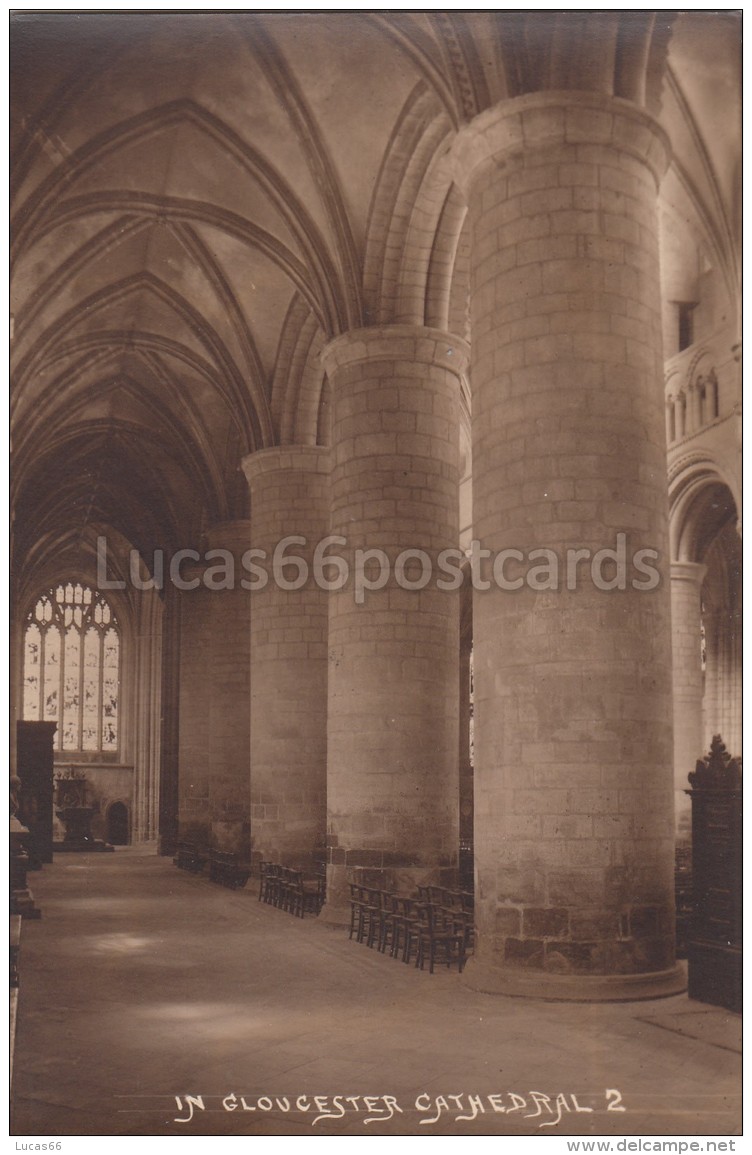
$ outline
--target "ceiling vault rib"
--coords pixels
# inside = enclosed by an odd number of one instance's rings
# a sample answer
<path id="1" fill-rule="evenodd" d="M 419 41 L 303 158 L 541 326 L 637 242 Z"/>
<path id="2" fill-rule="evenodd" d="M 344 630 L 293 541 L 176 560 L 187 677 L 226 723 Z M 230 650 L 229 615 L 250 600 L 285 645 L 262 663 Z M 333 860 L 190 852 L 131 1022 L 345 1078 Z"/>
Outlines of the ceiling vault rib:
<path id="1" fill-rule="evenodd" d="M 416 67 L 436 94 L 449 117 L 454 128 L 459 128 L 460 119 L 452 89 L 431 54 L 431 48 L 437 51 L 434 45 L 429 46 L 427 37 L 421 33 L 412 20 L 405 13 L 400 13 L 400 23 L 389 23 L 389 16 L 363 12 L 363 18 L 377 28 L 381 34 L 388 38 L 402 50 Z"/>
<path id="2" fill-rule="evenodd" d="M 729 222 L 713 164 L 686 97 L 673 69 L 667 64 L 666 69 L 666 83 L 669 87 L 680 108 L 702 162 L 703 171 L 711 189 L 713 200 L 713 214 L 708 214 L 695 183 L 691 179 L 685 167 L 674 157 L 672 163 L 692 197 L 698 210 L 702 215 L 709 232 L 716 237 L 720 255 L 727 270 L 730 268 L 731 284 L 735 288 L 739 274 L 736 247 L 733 240 L 733 231 Z M 716 227 L 715 221 L 720 222 L 720 227 Z"/>
<path id="3" fill-rule="evenodd" d="M 279 47 L 260 22 L 255 22 L 251 38 L 243 28 L 243 35 L 251 53 L 291 121 L 299 143 L 321 196 L 333 231 L 343 277 L 345 315 L 342 319 L 347 328 L 359 327 L 363 322 L 360 262 L 338 179 L 315 119 Z"/>
<path id="4" fill-rule="evenodd" d="M 142 273 L 92 295 L 64 314 L 49 328 L 33 353 L 27 355 L 18 365 L 17 378 L 19 388 L 35 370 L 39 371 L 46 362 L 45 355 L 59 334 L 70 330 L 79 316 L 89 314 L 138 290 L 147 288 L 172 308 L 189 326 L 212 353 L 219 368 L 225 371 L 222 376 L 204 370 L 204 376 L 216 382 L 227 403 L 234 407 L 244 416 L 244 428 L 250 445 L 254 443 L 254 413 L 243 387 L 243 380 L 229 352 L 212 327 L 207 324 L 201 313 L 163 282 L 149 274 Z M 165 346 L 186 354 L 188 350 L 181 343 L 160 335 L 116 330 L 116 340 L 133 344 L 137 342 L 163 342 Z M 91 333 L 77 339 L 76 343 L 64 342 L 52 356 L 52 360 L 58 360 L 72 349 L 90 344 Z M 112 339 L 112 333 L 98 334 L 98 341 Z"/>
<path id="5" fill-rule="evenodd" d="M 208 248 L 191 228 L 185 225 L 174 225 L 172 230 L 205 274 L 228 313 L 232 329 L 239 340 L 249 374 L 249 384 L 256 415 L 261 430 L 262 444 L 266 446 L 273 442 L 272 424 L 265 385 L 266 376 L 259 353 L 236 296 L 222 270 L 220 265 L 212 256 Z"/>
<path id="6" fill-rule="evenodd" d="M 75 343 L 75 349 L 88 349 L 87 354 L 55 379 L 40 393 L 35 406 L 27 419 L 18 421 L 18 455 L 30 441 L 33 449 L 36 428 L 52 421 L 55 409 L 70 402 L 70 393 L 81 386 L 81 380 L 85 372 L 95 370 L 119 357 L 121 350 L 114 347 L 113 338 L 123 334 L 93 334 Z M 188 351 L 184 346 L 163 338 L 157 341 L 151 333 L 152 343 L 142 341 L 134 347 L 138 356 L 145 357 L 151 351 L 163 350 L 182 362 L 205 379 L 219 392 L 222 385 L 221 379 L 216 378 L 208 364 Z M 119 373 L 119 361 L 113 368 L 112 373 Z M 63 356 L 70 356 L 68 348 Z M 234 412 L 229 402 L 228 410 Z"/>
<path id="7" fill-rule="evenodd" d="M 106 74 L 114 62 L 127 48 L 126 44 L 113 38 L 107 50 L 93 50 L 88 55 L 88 67 L 79 67 L 61 84 L 56 87 L 37 115 L 30 119 L 23 137 L 13 154 L 13 162 L 10 167 L 9 188 L 10 201 L 12 205 L 41 150 L 39 143 L 40 135 L 50 135 L 64 112 L 80 97 L 96 76 Z"/>
<path id="8" fill-rule="evenodd" d="M 188 459 L 193 461 L 199 476 L 204 479 L 203 492 L 219 512 L 223 507 L 223 493 L 221 464 L 207 435 L 201 414 L 188 392 L 180 388 L 180 383 L 156 351 L 148 350 L 139 354 L 150 366 L 153 372 L 184 411 L 188 420 L 188 426 L 181 420 L 176 424 L 177 434 L 189 451 Z M 165 420 L 175 423 L 175 410 L 159 404 L 152 392 L 139 388 L 139 394 L 143 399 L 143 403 L 164 415 Z M 181 464 L 182 457 L 176 459 L 176 464 Z M 175 433 L 174 427 L 170 432 Z"/>
<path id="9" fill-rule="evenodd" d="M 82 269 L 125 239 L 130 239 L 148 225 L 147 219 L 126 215 L 118 218 L 97 233 L 65 260 L 43 281 L 29 295 L 26 302 L 15 315 L 15 341 L 20 341 L 36 316 L 59 291 L 65 288 Z"/>
<path id="10" fill-rule="evenodd" d="M 331 336 L 338 332 L 345 319 L 337 288 L 337 278 L 324 241 L 315 224 L 294 192 L 270 164 L 218 118 L 191 100 L 183 99 L 150 109 L 99 133 L 54 170 L 17 210 L 13 222 L 13 238 L 11 244 L 11 266 L 28 245 L 33 243 L 37 225 L 56 209 L 61 193 L 93 166 L 124 147 L 182 122 L 191 123 L 209 137 L 260 184 L 294 236 L 326 290 L 327 324 Z"/>
<path id="11" fill-rule="evenodd" d="M 48 403 L 48 399 L 62 403 L 67 400 L 66 388 L 68 381 L 79 382 L 86 371 L 107 363 L 116 354 L 108 347 L 88 351 L 85 355 L 71 365 L 66 372 L 60 375 L 39 394 L 34 405 L 27 414 L 18 415 L 20 404 L 20 390 L 11 391 L 11 418 L 14 428 L 14 460 L 18 461 L 21 457 L 26 442 L 31 442 L 32 452 L 35 445 L 37 428 L 42 427 L 50 415 L 48 411 L 51 407 Z"/>
<path id="12" fill-rule="evenodd" d="M 183 198 L 132 191 L 110 190 L 96 192 L 62 201 L 39 228 L 35 237 L 35 242 L 76 219 L 105 211 L 121 211 L 141 213 L 143 222 L 166 219 L 206 224 L 215 227 L 260 250 L 287 276 L 304 295 L 316 312 L 325 320 L 321 305 L 321 297 L 325 292 L 324 285 L 311 283 L 306 267 L 279 239 L 239 215 L 206 202 Z"/>

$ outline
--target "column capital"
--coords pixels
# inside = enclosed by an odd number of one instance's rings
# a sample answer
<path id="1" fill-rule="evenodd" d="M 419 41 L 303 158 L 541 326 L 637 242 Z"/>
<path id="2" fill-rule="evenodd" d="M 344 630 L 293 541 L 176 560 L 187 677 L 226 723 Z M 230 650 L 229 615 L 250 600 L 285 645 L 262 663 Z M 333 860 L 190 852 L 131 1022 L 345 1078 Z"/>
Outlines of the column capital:
<path id="1" fill-rule="evenodd" d="M 466 196 L 479 171 L 491 163 L 501 169 L 506 155 L 519 154 L 529 149 L 567 145 L 593 145 L 610 147 L 633 157 L 650 168 L 658 187 L 669 163 L 671 150 L 667 134 L 650 115 L 630 101 L 598 93 L 562 90 L 531 93 L 502 102 L 482 112 L 458 132 L 448 156 L 453 179 Z"/>
<path id="2" fill-rule="evenodd" d="M 266 448 L 247 455 L 241 460 L 242 467 L 250 486 L 262 475 L 278 472 L 294 472 L 330 474 L 330 452 L 329 447 L 293 444 Z"/>
<path id="3" fill-rule="evenodd" d="M 463 339 L 441 330 L 423 326 L 396 324 L 350 330 L 334 339 L 325 347 L 321 355 L 323 365 L 329 377 L 342 367 L 360 362 L 404 360 L 412 362 L 437 365 L 455 372 L 458 376 L 465 372 L 469 363 L 469 345 Z"/>
<path id="4" fill-rule="evenodd" d="M 703 564 L 693 562 L 679 561 L 671 561 L 671 578 L 672 582 L 686 582 L 696 584 L 699 590 L 707 572 L 707 567 Z"/>

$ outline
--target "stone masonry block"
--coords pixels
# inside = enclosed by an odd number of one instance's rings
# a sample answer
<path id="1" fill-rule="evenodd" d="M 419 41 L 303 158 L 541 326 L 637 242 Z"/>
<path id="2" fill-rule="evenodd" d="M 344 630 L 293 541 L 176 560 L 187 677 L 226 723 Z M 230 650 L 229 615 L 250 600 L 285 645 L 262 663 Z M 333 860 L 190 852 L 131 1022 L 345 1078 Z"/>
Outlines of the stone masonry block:
<path id="1" fill-rule="evenodd" d="M 572 871 L 556 871 L 549 874 L 547 879 L 548 901 L 556 906 L 581 908 L 586 907 L 601 907 L 604 896 L 605 884 L 602 872 L 596 869 L 584 870 Z"/>
<path id="2" fill-rule="evenodd" d="M 495 935 L 500 938 L 513 937 L 520 937 L 522 916 L 522 912 L 519 908 L 511 906 L 501 906 L 496 908 L 494 919 Z"/>
<path id="3" fill-rule="evenodd" d="M 610 144 L 614 125 L 614 119 L 611 113 L 595 109 L 573 107 L 569 106 L 566 110 L 566 138 L 569 143 L 594 142 Z"/>
<path id="4" fill-rule="evenodd" d="M 540 970 L 544 964 L 544 945 L 542 940 L 523 939 L 511 938 L 503 939 L 504 961 L 514 966 Z"/>
<path id="5" fill-rule="evenodd" d="M 558 941 L 546 941 L 545 946 L 545 958 L 544 967 L 548 972 L 561 974 L 594 972 L 598 965 L 598 957 L 596 944 L 580 942 Z"/>
<path id="6" fill-rule="evenodd" d="M 523 935 L 525 939 L 561 938 L 567 936 L 569 929 L 569 911 L 565 908 L 543 908 L 525 907 L 523 913 Z"/>

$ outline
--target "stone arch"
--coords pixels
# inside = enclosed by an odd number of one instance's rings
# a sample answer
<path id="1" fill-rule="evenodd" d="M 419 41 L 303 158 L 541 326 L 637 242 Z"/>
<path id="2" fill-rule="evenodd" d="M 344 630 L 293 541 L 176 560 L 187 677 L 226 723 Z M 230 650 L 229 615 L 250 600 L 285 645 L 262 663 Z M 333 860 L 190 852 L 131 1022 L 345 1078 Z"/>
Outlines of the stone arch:
<path id="1" fill-rule="evenodd" d="M 446 195 L 432 249 L 427 276 L 425 312 L 426 324 L 433 327 L 453 331 L 467 339 L 469 326 L 466 306 L 462 328 L 452 329 L 450 320 L 453 288 L 455 281 L 458 251 L 467 213 L 467 207 L 456 185 L 451 185 Z"/>
<path id="2" fill-rule="evenodd" d="M 448 316 L 448 301 L 455 252 L 466 210 L 458 191 L 453 186 L 442 155 L 442 138 L 424 174 L 412 207 L 403 245 L 396 294 L 396 322 L 424 324 L 428 309 L 444 317 Z"/>
<path id="3" fill-rule="evenodd" d="M 715 734 L 720 733 L 734 753 L 739 753 L 741 644 L 739 613 L 741 560 L 737 531 L 737 505 L 730 487 L 715 461 L 697 452 L 680 459 L 670 476 L 670 510 L 674 741 L 677 836 L 680 843 L 690 838 L 690 815 L 685 791 L 688 774 Z M 727 558 L 738 558 L 735 564 L 727 565 Z"/>
<path id="4" fill-rule="evenodd" d="M 408 99 L 387 148 L 370 209 L 364 267 L 364 293 L 366 317 L 370 324 L 425 322 L 428 271 L 436 233 L 450 184 L 449 172 L 436 175 L 437 160 L 451 135 L 452 127 L 445 111 L 438 108 L 434 94 L 419 84 Z"/>
<path id="5" fill-rule="evenodd" d="M 709 351 L 702 348 L 693 359 L 688 374 L 688 390 L 694 402 L 695 418 L 698 428 L 708 424 L 720 416 L 718 381 L 715 368 L 714 361 Z"/>
<path id="6" fill-rule="evenodd" d="M 284 326 L 272 383 L 272 415 L 279 444 L 319 445 L 327 443 L 321 440 L 322 406 L 325 375 L 320 357 L 327 339 L 317 319 L 300 297 L 296 297 L 291 304 Z"/>
<path id="7" fill-rule="evenodd" d="M 741 610 L 742 590 L 741 578 L 742 564 L 741 541 L 735 524 L 729 519 L 718 531 L 707 546 L 704 556 L 705 572 L 701 595 L 704 651 L 703 740 L 706 749 L 714 734 L 720 733 L 728 748 L 735 756 L 741 754 L 742 722 L 741 712 L 742 626 Z"/>
<path id="8" fill-rule="evenodd" d="M 713 357 L 707 348 L 701 346 L 692 357 L 685 374 L 683 387 L 687 400 L 685 434 L 693 433 L 714 420 L 719 416 L 719 392 Z"/>
<path id="9" fill-rule="evenodd" d="M 730 480 L 715 459 L 708 454 L 690 454 L 676 463 L 669 476 L 670 533 L 672 560 L 682 562 L 702 562 L 704 553 L 713 537 L 727 521 L 736 520 L 739 503 Z"/>

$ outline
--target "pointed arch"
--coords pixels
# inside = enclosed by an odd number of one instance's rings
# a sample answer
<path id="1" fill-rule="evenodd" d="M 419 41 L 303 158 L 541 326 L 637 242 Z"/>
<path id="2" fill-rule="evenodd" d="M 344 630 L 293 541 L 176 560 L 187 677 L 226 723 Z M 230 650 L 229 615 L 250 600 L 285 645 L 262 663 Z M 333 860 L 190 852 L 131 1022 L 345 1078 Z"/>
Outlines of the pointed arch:
<path id="1" fill-rule="evenodd" d="M 231 409 L 239 416 L 249 446 L 262 446 L 270 435 L 270 424 L 262 381 L 253 382 L 249 393 L 236 364 L 218 334 L 199 311 L 167 284 L 149 273 L 137 273 L 94 293 L 60 316 L 46 331 L 33 350 L 20 361 L 15 374 L 16 405 L 20 404 L 24 389 L 32 377 L 64 357 L 92 347 L 131 345 L 163 349 L 191 366 L 213 385 Z M 180 342 L 161 335 L 137 330 L 103 330 L 81 334 L 69 341 L 60 341 L 61 337 L 73 329 L 82 316 L 89 318 L 107 306 L 142 290 L 152 293 L 172 310 L 198 337 L 213 359 L 214 365 L 199 357 Z M 47 386 L 41 395 L 44 404 L 55 398 L 55 384 Z M 252 402 L 253 394 L 264 400 L 258 411 Z"/>
<path id="2" fill-rule="evenodd" d="M 13 222 L 12 262 L 33 243 L 37 230 L 50 214 L 54 215 L 62 193 L 92 168 L 126 146 L 155 137 L 183 123 L 191 125 L 212 141 L 260 185 L 300 246 L 306 266 L 315 271 L 317 280 L 326 288 L 327 324 L 333 335 L 347 327 L 347 308 L 335 264 L 315 223 L 294 191 L 268 161 L 219 118 L 191 99 L 181 99 L 141 112 L 98 133 L 54 169 L 17 209 Z"/>
<path id="3" fill-rule="evenodd" d="M 669 472 L 669 523 L 672 560 L 697 562 L 702 560 L 704 551 L 712 537 L 728 522 L 738 520 L 739 495 L 735 493 L 732 482 L 717 459 L 707 451 L 685 454 L 675 462 Z"/>

